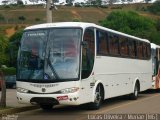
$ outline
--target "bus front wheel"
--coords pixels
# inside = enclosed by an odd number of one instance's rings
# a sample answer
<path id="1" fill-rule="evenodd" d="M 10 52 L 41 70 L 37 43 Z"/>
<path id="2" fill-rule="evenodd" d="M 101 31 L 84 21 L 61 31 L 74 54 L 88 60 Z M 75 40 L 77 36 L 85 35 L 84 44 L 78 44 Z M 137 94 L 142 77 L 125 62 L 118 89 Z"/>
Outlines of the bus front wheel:
<path id="1" fill-rule="evenodd" d="M 88 104 L 88 108 L 94 110 L 95 110 L 99 109 L 101 105 L 103 100 L 103 95 L 104 97 L 103 93 L 104 94 L 102 86 L 99 84 L 96 89 L 95 91 L 94 98 L 94 102 Z"/>

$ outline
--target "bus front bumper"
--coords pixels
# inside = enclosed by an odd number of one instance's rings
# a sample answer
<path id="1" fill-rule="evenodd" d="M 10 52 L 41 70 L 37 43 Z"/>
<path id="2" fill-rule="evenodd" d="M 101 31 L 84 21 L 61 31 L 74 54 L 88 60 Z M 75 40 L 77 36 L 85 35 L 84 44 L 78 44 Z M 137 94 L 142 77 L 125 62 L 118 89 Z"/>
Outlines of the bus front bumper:
<path id="1" fill-rule="evenodd" d="M 54 104 L 69 105 L 80 105 L 78 94 L 77 92 L 73 93 L 65 94 L 35 94 L 23 93 L 17 92 L 17 99 L 19 103 L 37 104 Z"/>

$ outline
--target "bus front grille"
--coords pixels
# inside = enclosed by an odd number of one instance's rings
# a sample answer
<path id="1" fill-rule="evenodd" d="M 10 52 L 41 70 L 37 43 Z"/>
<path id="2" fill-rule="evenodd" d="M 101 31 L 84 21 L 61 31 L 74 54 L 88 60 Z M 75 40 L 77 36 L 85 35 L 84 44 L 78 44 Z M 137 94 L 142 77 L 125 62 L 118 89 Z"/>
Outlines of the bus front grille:
<path id="1" fill-rule="evenodd" d="M 35 97 L 31 99 L 30 102 L 32 104 L 49 104 L 56 105 L 60 103 L 55 99 L 50 97 L 49 97 Z"/>

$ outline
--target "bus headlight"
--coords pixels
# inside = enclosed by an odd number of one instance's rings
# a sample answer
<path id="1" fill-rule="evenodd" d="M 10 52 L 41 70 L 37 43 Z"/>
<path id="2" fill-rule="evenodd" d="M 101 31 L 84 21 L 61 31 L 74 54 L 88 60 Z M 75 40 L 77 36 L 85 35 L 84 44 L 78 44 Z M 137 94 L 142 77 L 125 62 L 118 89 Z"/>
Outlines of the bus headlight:
<path id="1" fill-rule="evenodd" d="M 72 87 L 74 88 L 69 88 L 61 90 L 60 91 L 61 94 L 73 93 L 78 91 L 80 89 L 77 87 Z"/>
<path id="2" fill-rule="evenodd" d="M 29 90 L 22 88 L 17 88 L 17 92 L 24 93 L 28 93 Z"/>

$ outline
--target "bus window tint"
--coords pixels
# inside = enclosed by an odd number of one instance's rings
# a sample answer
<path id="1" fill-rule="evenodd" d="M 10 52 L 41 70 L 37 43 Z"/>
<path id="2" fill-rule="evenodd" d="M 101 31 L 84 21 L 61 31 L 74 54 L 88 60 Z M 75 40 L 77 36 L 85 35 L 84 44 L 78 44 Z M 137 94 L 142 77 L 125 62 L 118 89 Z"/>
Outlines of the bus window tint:
<path id="1" fill-rule="evenodd" d="M 142 59 L 143 57 L 143 42 L 137 42 L 137 58 Z"/>
<path id="2" fill-rule="evenodd" d="M 119 38 L 120 50 L 121 56 L 125 56 L 123 57 L 128 56 L 128 52 L 129 54 L 128 49 L 128 39 L 124 37 L 120 36 Z"/>
<path id="3" fill-rule="evenodd" d="M 108 54 L 108 50 L 107 37 L 107 33 L 106 33 L 102 31 L 97 31 L 97 53 L 103 55 L 104 55 Z"/>
<path id="4" fill-rule="evenodd" d="M 129 45 L 128 43 L 129 50 L 129 54 L 131 58 L 135 58 L 136 54 L 136 50 L 135 47 L 136 49 L 135 44 L 136 42 L 133 40 L 129 40 Z"/>
<path id="5" fill-rule="evenodd" d="M 119 55 L 119 44 L 118 37 L 116 35 L 112 34 L 110 34 L 109 37 L 109 51 L 111 55 Z"/>
<path id="6" fill-rule="evenodd" d="M 83 41 L 85 41 L 87 44 L 87 48 L 83 47 L 82 52 L 82 79 L 88 78 L 90 75 L 91 74 L 94 63 L 95 49 L 95 41 L 94 34 L 94 30 L 93 28 L 89 28 L 85 30 Z"/>
<path id="7" fill-rule="evenodd" d="M 151 57 L 151 47 L 149 43 L 147 45 L 147 59 L 150 59 Z"/>
<path id="8" fill-rule="evenodd" d="M 150 49 L 149 51 L 148 46 L 149 48 L 148 43 L 143 43 L 143 48 L 144 58 L 146 59 L 150 58 Z"/>

